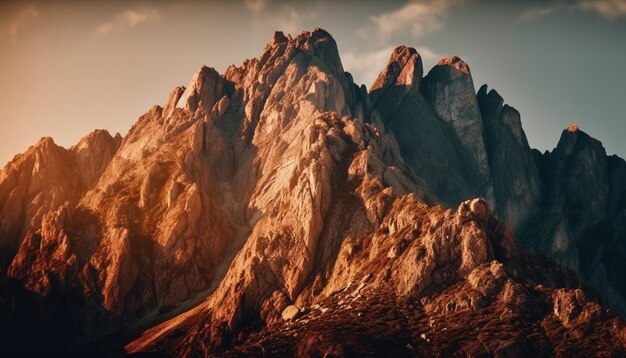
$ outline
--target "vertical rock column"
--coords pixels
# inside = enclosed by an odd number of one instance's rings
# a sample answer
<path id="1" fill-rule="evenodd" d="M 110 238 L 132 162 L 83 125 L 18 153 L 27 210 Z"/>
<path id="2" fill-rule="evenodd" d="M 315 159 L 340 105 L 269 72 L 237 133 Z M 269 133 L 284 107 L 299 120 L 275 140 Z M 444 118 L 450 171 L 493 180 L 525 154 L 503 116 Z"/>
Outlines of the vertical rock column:
<path id="1" fill-rule="evenodd" d="M 424 79 L 421 89 L 425 97 L 440 118 L 452 126 L 468 157 L 467 170 L 471 181 L 479 188 L 479 193 L 487 199 L 492 207 L 497 209 L 494 192 L 493 183 L 490 173 L 487 153 L 484 138 L 484 130 L 481 116 L 469 66 L 456 56 L 444 58 L 437 63 Z"/>

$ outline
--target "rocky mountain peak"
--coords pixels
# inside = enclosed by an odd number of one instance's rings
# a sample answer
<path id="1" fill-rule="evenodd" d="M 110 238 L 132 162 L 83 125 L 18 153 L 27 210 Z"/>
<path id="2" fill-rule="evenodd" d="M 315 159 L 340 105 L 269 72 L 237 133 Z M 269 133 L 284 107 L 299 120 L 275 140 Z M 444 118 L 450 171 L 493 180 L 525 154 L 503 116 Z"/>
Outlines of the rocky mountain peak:
<path id="1" fill-rule="evenodd" d="M 314 56 L 323 62 L 331 72 L 330 73 L 336 76 L 343 75 L 344 71 L 340 58 L 336 42 L 329 32 L 318 27 L 317 27 L 311 32 L 305 31 L 294 39 L 297 48 L 304 53 L 309 55 Z"/>
<path id="2" fill-rule="evenodd" d="M 493 208 L 497 211 L 492 178 L 491 178 L 485 141 L 485 131 L 472 77 L 468 66 L 459 58 L 455 56 L 442 58 L 429 72 L 424 78 L 421 88 L 422 93 L 441 120 L 448 123 L 453 129 L 465 152 L 469 156 L 468 171 L 475 182 L 474 186 L 479 189 L 479 193 L 489 201 Z"/>
<path id="3" fill-rule="evenodd" d="M 419 93 L 419 89 L 423 74 L 423 70 L 421 57 L 414 48 L 403 46 L 398 46 L 391 54 L 387 65 L 380 73 L 372 85 L 369 93 L 371 102 L 378 113 L 388 122 L 392 113 L 396 112 L 410 92 L 411 94 L 420 97 Z"/>
<path id="4" fill-rule="evenodd" d="M 570 123 L 566 129 L 569 132 L 573 133 L 579 131 L 579 128 L 577 124 L 575 123 Z"/>
<path id="5" fill-rule="evenodd" d="M 387 89 L 391 86 L 405 86 L 408 90 L 416 85 L 418 88 L 423 75 L 423 69 L 421 57 L 417 51 L 413 48 L 404 46 L 400 46 L 393 50 L 387 65 L 383 71 L 379 75 L 370 88 L 370 93 Z"/>
<path id="6" fill-rule="evenodd" d="M 8 258 L 15 254 L 18 247 L 28 234 L 36 231 L 41 225 L 43 219 L 49 212 L 54 211 L 66 203 L 75 204 L 85 192 L 91 188 L 100 177 L 122 142 L 122 138 L 118 133 L 114 138 L 106 130 L 96 130 L 81 139 L 78 144 L 68 149 L 58 145 L 49 137 L 42 138 L 24 153 L 14 158 L 0 173 L 0 254 L 0 267 L 6 267 Z"/>
<path id="7" fill-rule="evenodd" d="M 294 118 L 311 118 L 328 111 L 342 115 L 363 116 L 364 110 L 357 98 L 357 90 L 349 75 L 344 70 L 339 55 L 336 42 L 328 32 L 318 27 L 312 31 L 304 31 L 294 38 L 288 36 L 286 42 L 280 34 L 276 34 L 259 57 L 244 61 L 240 67 L 230 66 L 223 77 L 236 88 L 242 90 L 241 97 L 234 100 L 241 101 L 244 112 L 241 126 L 245 137 L 254 137 L 254 142 L 276 139 L 274 130 L 280 127 L 283 132 L 299 121 Z M 290 113 L 278 115 L 286 107 L 290 108 Z"/>
<path id="8" fill-rule="evenodd" d="M 520 113 L 514 108 L 505 103 L 503 98 L 494 88 L 488 91 L 488 87 L 485 83 L 479 90 L 477 94 L 482 120 L 485 127 L 497 125 L 502 125 L 507 128 L 516 140 L 519 147 L 522 148 L 529 147 L 522 127 Z M 487 141 L 495 139 L 489 137 L 491 133 L 486 132 Z M 491 121 L 498 121 L 502 123 L 488 123 Z"/>
<path id="9" fill-rule="evenodd" d="M 470 70 L 468 65 L 462 60 L 459 57 L 455 56 L 449 56 L 443 58 L 439 61 L 438 62 L 436 66 L 444 66 L 453 68 L 462 73 L 470 75 Z"/>
<path id="10" fill-rule="evenodd" d="M 183 86 L 176 86 L 171 92 L 166 103 L 163 111 L 168 117 L 172 115 L 177 105 L 179 100 L 185 91 L 186 88 Z"/>
<path id="11" fill-rule="evenodd" d="M 74 153 L 76 165 L 79 169 L 78 174 L 87 187 L 93 186 L 107 166 L 112 158 L 116 153 L 122 142 L 122 137 L 118 132 L 114 137 L 106 130 L 99 129 L 92 132 L 80 140 L 79 143 L 69 149 Z"/>
<path id="12" fill-rule="evenodd" d="M 563 130 L 559 141 L 556 148 L 552 154 L 568 157 L 578 152 L 584 151 L 589 152 L 594 152 L 598 157 L 606 157 L 606 151 L 601 142 L 598 140 L 590 136 L 579 128 L 577 124 L 571 124 Z"/>
<path id="13" fill-rule="evenodd" d="M 502 96 L 494 89 L 489 90 L 487 84 L 483 84 L 477 93 L 477 97 L 480 101 L 484 101 L 484 103 L 489 103 L 490 107 L 501 109 L 504 104 L 504 100 Z"/>
<path id="14" fill-rule="evenodd" d="M 57 146 L 53 138 L 48 136 L 43 136 L 45 137 L 40 138 L 34 146 L 36 148 L 40 148 L 44 150 L 46 150 Z"/>
<path id="15" fill-rule="evenodd" d="M 407 59 L 413 55 L 418 54 L 417 50 L 415 48 L 403 45 L 400 45 L 395 48 L 392 52 L 391 57 L 392 59 L 396 59 L 404 63 L 408 62 L 406 59 Z M 404 58 L 405 60 L 401 60 Z"/>
<path id="16" fill-rule="evenodd" d="M 324 39 L 329 40 L 335 42 L 335 41 L 331 34 L 327 31 L 319 27 L 315 27 L 313 31 L 309 35 L 316 40 Z M 307 33 L 309 32 L 305 32 L 303 33 Z"/>
<path id="17" fill-rule="evenodd" d="M 216 102 L 225 95 L 226 85 L 223 78 L 214 68 L 203 65 L 195 74 L 189 84 L 181 95 L 177 102 L 176 106 L 194 112 L 200 108 L 206 113 L 210 113 Z M 179 87 L 173 91 L 172 95 L 179 93 Z"/>
<path id="18" fill-rule="evenodd" d="M 287 65 L 291 64 L 298 67 L 302 70 L 311 65 L 316 65 L 323 71 L 334 76 L 343 76 L 344 72 L 339 55 L 336 42 L 328 32 L 316 27 L 313 31 L 304 31 L 294 38 L 290 35 L 286 36 L 280 31 L 275 32 L 266 46 L 262 54 L 258 58 L 246 59 L 240 67 L 232 65 L 227 68 L 224 77 L 228 80 L 243 87 L 254 80 L 263 84 L 272 85 L 285 70 Z"/>
<path id="19" fill-rule="evenodd" d="M 284 34 L 282 31 L 275 31 L 273 35 L 271 41 L 270 39 L 269 45 L 275 45 L 285 43 L 289 41 L 289 40 Z"/>
<path id="20" fill-rule="evenodd" d="M 77 144 L 71 147 L 71 150 L 78 152 L 85 149 L 95 145 L 99 145 L 111 143 L 122 139 L 120 133 L 116 133 L 113 137 L 106 129 L 96 129 L 90 133 L 85 136 L 81 138 Z"/>
<path id="21" fill-rule="evenodd" d="M 536 246 L 538 250 L 549 253 L 553 257 L 573 268 L 585 266 L 578 258 L 584 254 L 579 253 L 580 244 L 575 241 L 581 237 L 590 236 L 596 241 L 598 228 L 613 225 L 600 222 L 606 217 L 607 204 L 613 199 L 609 197 L 610 187 L 608 158 L 602 143 L 578 128 L 571 125 L 563 130 L 557 146 L 554 150 L 543 155 L 539 163 L 545 193 L 544 210 L 551 214 L 542 228 L 531 228 L 526 236 L 539 242 Z M 594 280 L 601 279 L 595 276 Z"/>

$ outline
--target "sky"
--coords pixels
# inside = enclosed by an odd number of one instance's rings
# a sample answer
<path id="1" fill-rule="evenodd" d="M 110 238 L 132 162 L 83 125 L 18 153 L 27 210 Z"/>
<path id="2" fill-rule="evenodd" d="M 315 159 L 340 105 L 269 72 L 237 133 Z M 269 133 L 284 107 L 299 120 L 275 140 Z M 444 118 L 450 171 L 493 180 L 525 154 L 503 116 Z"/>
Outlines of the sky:
<path id="1" fill-rule="evenodd" d="M 443 56 L 458 55 L 470 66 L 476 90 L 485 83 L 499 92 L 507 103 L 520 111 L 523 125 L 531 146 L 543 151 L 555 148 L 562 130 L 570 123 L 577 123 L 582 130 L 602 141 L 608 153 L 626 156 L 626 0 L 516 1 L 447 0 L 343 1 L 250 0 L 202 2 L 198 1 L 7 1 L 0 2 L 0 166 L 44 136 L 53 137 L 56 143 L 68 147 L 93 130 L 100 128 L 125 135 L 135 121 L 154 104 L 163 105 L 173 87 L 187 84 L 196 70 L 204 64 L 223 72 L 229 64 L 240 65 L 245 59 L 259 56 L 275 30 L 295 34 L 318 27 L 328 30 L 337 41 L 344 68 L 353 74 L 355 81 L 370 86 L 378 72 L 383 69 L 393 48 L 402 44 L 416 48 L 422 56 L 426 73 Z"/>

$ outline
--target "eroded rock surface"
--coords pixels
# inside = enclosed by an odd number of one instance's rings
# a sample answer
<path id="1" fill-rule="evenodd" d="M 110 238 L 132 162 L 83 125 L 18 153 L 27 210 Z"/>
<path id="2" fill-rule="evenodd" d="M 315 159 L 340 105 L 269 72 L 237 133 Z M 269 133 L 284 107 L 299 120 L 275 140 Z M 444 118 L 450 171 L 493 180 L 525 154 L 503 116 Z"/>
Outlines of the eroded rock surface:
<path id="1" fill-rule="evenodd" d="M 473 80 L 468 65 L 456 56 L 442 58 L 425 77 L 422 92 L 440 119 L 451 125 L 469 161 L 469 169 L 473 179 L 472 184 L 482 195 L 488 199 L 492 206 L 496 206 L 496 202 L 485 142 L 485 130 L 474 87 Z"/>
<path id="2" fill-rule="evenodd" d="M 524 244 L 532 249 L 546 254 L 576 270 L 594 287 L 599 291 L 604 301 L 621 314 L 626 313 L 626 281 L 623 274 L 625 268 L 622 260 L 626 251 L 624 244 L 626 236 L 625 219 L 626 202 L 623 189 L 626 175 L 624 160 L 616 156 L 607 156 L 601 142 L 591 137 L 574 125 L 570 125 L 562 134 L 559 143 L 553 151 L 542 154 L 535 152 L 535 159 L 540 170 L 543 192 L 537 212 L 531 216 L 529 221 L 520 237 Z"/>
<path id="3" fill-rule="evenodd" d="M 519 112 L 509 105 L 505 105 L 502 97 L 494 90 L 487 91 L 487 86 L 483 85 L 477 95 L 485 131 L 485 141 L 491 174 L 493 179 L 495 200 L 497 204 L 499 218 L 517 232 L 521 230 L 526 221 L 533 213 L 541 194 L 541 180 L 529 145 L 522 127 Z"/>

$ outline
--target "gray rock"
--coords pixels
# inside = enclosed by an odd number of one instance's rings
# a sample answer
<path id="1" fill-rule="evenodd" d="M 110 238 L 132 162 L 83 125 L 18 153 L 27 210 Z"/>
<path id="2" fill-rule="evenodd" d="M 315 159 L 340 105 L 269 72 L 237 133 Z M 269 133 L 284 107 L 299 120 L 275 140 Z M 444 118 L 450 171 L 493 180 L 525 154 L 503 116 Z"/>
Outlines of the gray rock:
<path id="1" fill-rule="evenodd" d="M 542 155 L 534 152 L 542 180 L 543 191 L 537 212 L 530 216 L 520 235 L 521 242 L 531 249 L 548 255 L 583 275 L 611 307 L 622 314 L 626 314 L 626 281 L 623 273 L 626 269 L 623 258 L 626 257 L 626 232 L 624 184 L 626 180 L 626 165 L 623 160 L 615 156 L 607 157 L 605 150 L 600 142 L 579 129 L 576 125 L 571 125 L 563 132 L 555 150 Z"/>
<path id="2" fill-rule="evenodd" d="M 527 140 L 521 124 L 519 111 L 507 105 L 503 105 L 504 101 L 500 95 L 493 89 L 487 93 L 487 86 L 483 85 L 478 92 L 477 97 L 485 130 L 485 141 L 490 167 L 491 176 L 493 180 L 498 217 L 509 225 L 514 231 L 519 232 L 523 223 L 527 220 L 534 209 L 541 193 L 540 178 Z"/>
<path id="3" fill-rule="evenodd" d="M 487 199 L 493 207 L 497 209 L 494 195 L 494 191 L 484 139 L 484 129 L 471 74 L 468 66 L 456 56 L 442 58 L 423 80 L 422 92 L 440 119 L 451 125 L 460 143 L 464 150 L 463 155 L 467 157 L 472 180 L 473 187 L 477 189 L 479 193 Z"/>
<path id="4" fill-rule="evenodd" d="M 374 110 L 381 116 L 385 126 L 396 138 L 403 158 L 420 179 L 422 179 L 433 193 L 446 204 L 453 207 L 465 199 L 482 195 L 472 183 L 473 175 L 472 167 L 467 165 L 465 150 L 450 126 L 440 118 L 419 90 L 421 79 L 421 58 L 414 49 L 401 46 L 394 50 L 386 67 L 378 77 L 371 90 L 370 95 Z"/>

